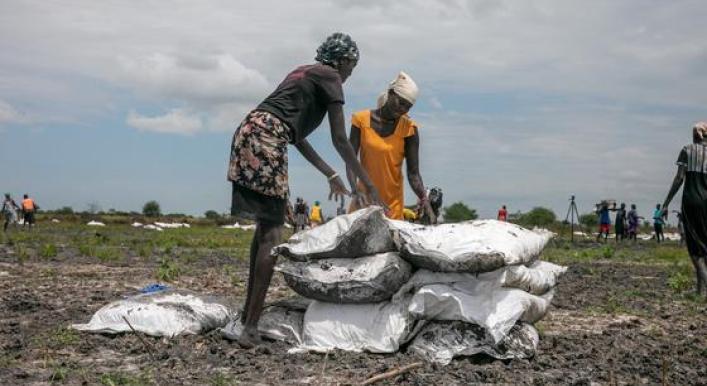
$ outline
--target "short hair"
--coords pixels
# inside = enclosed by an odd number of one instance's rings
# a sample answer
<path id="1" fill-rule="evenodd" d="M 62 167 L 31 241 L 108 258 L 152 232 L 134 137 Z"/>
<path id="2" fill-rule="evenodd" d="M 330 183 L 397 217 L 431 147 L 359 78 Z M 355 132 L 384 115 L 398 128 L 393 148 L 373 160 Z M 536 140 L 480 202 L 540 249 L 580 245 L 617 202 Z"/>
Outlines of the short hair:
<path id="1" fill-rule="evenodd" d="M 349 35 L 340 32 L 336 32 L 329 36 L 327 38 L 317 49 L 317 53 L 315 60 L 322 63 L 336 67 L 339 65 L 341 60 L 346 59 L 354 61 L 359 61 L 359 51 L 355 42 Z"/>

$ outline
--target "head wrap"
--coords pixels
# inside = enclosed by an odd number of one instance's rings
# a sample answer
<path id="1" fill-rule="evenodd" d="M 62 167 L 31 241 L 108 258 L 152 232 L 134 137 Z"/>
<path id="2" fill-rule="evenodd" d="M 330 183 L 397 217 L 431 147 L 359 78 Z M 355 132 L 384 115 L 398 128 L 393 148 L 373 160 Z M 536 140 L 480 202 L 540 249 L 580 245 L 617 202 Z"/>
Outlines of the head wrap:
<path id="1" fill-rule="evenodd" d="M 387 101 L 389 91 L 392 90 L 400 97 L 413 104 L 414 104 L 419 93 L 419 90 L 416 84 L 410 76 L 401 70 L 400 72 L 394 80 L 390 82 L 387 89 L 378 97 L 377 104 L 378 108 L 381 108 Z"/>
<path id="2" fill-rule="evenodd" d="M 702 143 L 706 141 L 707 139 L 707 121 L 702 121 L 694 124 L 693 129 L 693 141 L 696 143 Z"/>
<path id="3" fill-rule="evenodd" d="M 349 35 L 338 32 L 329 36 L 317 49 L 317 54 L 315 60 L 324 64 L 330 65 L 337 67 L 342 59 L 348 59 L 354 61 L 359 61 L 359 51 L 356 44 Z"/>

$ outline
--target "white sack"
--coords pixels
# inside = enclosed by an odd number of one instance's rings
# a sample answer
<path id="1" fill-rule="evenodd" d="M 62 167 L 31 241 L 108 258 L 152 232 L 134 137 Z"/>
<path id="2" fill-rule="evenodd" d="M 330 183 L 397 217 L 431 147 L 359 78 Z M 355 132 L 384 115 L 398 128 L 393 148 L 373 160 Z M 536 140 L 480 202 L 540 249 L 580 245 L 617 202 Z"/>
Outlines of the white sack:
<path id="1" fill-rule="evenodd" d="M 537 260 L 526 266 L 522 265 L 505 267 L 494 271 L 479 274 L 455 272 L 435 272 L 423 269 L 417 271 L 399 290 L 394 297 L 398 298 L 407 294 L 411 294 L 425 285 L 437 284 L 464 283 L 476 283 L 485 282 L 487 286 L 498 287 L 507 287 L 521 289 L 535 295 L 542 295 L 557 285 L 559 278 L 568 268 L 551 263 Z"/>
<path id="2" fill-rule="evenodd" d="M 313 301 L 305 312 L 303 332 L 303 344 L 293 352 L 312 350 L 310 351 L 324 352 L 335 349 L 358 352 L 365 351 L 375 353 L 392 353 L 398 351 L 400 345 L 414 335 L 414 328 L 415 324 L 408 312 L 408 298 L 400 301 L 363 304 L 338 304 Z"/>
<path id="3" fill-rule="evenodd" d="M 396 252 L 388 252 L 365 257 L 353 258 L 322 259 L 310 262 L 298 262 L 285 260 L 275 268 L 282 273 L 289 287 L 299 294 L 307 298 L 336 303 L 373 303 L 389 299 L 411 276 L 411 267 L 407 262 L 400 258 Z"/>
<path id="4" fill-rule="evenodd" d="M 384 216 L 383 209 L 379 207 L 370 207 L 348 214 L 338 216 L 324 224 L 311 229 L 297 233 L 290 238 L 287 243 L 279 245 L 273 249 L 273 253 L 277 253 L 297 261 L 306 261 L 312 259 L 337 258 L 352 258 L 371 255 L 395 250 L 395 245 L 392 239 L 389 228 Z"/>
<path id="5" fill-rule="evenodd" d="M 144 226 L 142 225 L 144 224 L 137 222 L 135 222 L 131 224 L 132 227 L 137 228 Z"/>
<path id="6" fill-rule="evenodd" d="M 502 342 L 496 345 L 491 343 L 485 330 L 478 325 L 457 321 L 450 322 L 432 322 L 426 325 L 417 335 L 408 348 L 410 352 L 414 353 L 429 361 L 445 365 L 449 364 L 453 358 L 460 356 L 469 356 L 483 353 L 497 359 L 517 359 L 530 358 L 535 355 L 539 341 L 537 330 L 530 324 L 522 323 L 516 324 Z"/>
<path id="7" fill-rule="evenodd" d="M 503 340 L 513 326 L 518 321 L 533 323 L 541 319 L 546 313 L 553 296 L 552 290 L 542 296 L 533 295 L 521 290 L 501 287 L 491 282 L 476 281 L 478 282 L 462 282 L 451 284 L 436 284 L 425 286 L 415 293 L 410 303 L 409 310 L 414 317 L 427 320 L 435 320 L 462 321 L 477 324 L 487 330 L 489 335 L 496 344 Z"/>
<path id="8" fill-rule="evenodd" d="M 301 335 L 304 315 L 304 311 L 291 309 L 279 306 L 266 307 L 259 320 L 258 329 L 260 335 L 272 340 L 283 341 L 298 345 L 302 343 Z M 227 339 L 232 340 L 238 340 L 243 330 L 243 326 L 240 321 L 241 313 L 236 313 L 228 324 L 220 330 L 222 336 Z"/>
<path id="9" fill-rule="evenodd" d="M 105 225 L 104 223 L 96 221 L 90 221 L 85 225 L 90 226 L 95 226 L 104 227 Z"/>
<path id="10" fill-rule="evenodd" d="M 136 331 L 155 336 L 166 336 L 170 337 L 181 334 L 199 334 L 216 328 L 225 326 L 228 321 L 231 310 L 225 303 L 215 298 L 198 295 L 189 291 L 181 290 L 167 290 L 159 292 L 142 294 L 122 300 L 115 301 L 99 309 L 87 324 L 75 324 L 71 327 L 78 330 L 105 333 L 118 333 L 132 331 L 123 318 L 127 319 Z"/>
<path id="11" fill-rule="evenodd" d="M 400 227 L 395 230 L 395 223 L 389 222 L 396 232 L 396 238 L 402 257 L 409 261 L 415 267 L 444 272 L 486 272 L 495 270 L 504 266 L 528 263 L 538 257 L 553 234 L 546 230 L 529 230 L 511 223 L 492 220 L 479 220 L 454 224 L 445 224 L 420 228 Z"/>

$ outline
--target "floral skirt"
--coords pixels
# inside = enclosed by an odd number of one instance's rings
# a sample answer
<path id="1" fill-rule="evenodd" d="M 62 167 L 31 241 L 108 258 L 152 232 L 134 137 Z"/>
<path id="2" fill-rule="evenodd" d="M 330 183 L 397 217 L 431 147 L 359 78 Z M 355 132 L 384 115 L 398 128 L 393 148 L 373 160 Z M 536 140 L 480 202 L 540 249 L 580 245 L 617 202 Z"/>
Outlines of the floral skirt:
<path id="1" fill-rule="evenodd" d="M 288 174 L 288 161 L 287 148 L 290 136 L 290 132 L 287 126 L 276 117 L 268 112 L 255 110 L 249 113 L 236 130 L 233 137 L 227 179 L 233 183 L 232 214 L 264 222 L 280 224 L 284 223 L 286 203 L 289 195 Z"/>

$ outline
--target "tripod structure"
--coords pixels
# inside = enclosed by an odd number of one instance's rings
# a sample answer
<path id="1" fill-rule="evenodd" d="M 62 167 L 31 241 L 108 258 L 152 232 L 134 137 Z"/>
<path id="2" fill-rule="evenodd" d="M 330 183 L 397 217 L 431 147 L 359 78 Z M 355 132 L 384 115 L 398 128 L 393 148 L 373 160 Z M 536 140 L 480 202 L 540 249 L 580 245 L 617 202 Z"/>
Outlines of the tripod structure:
<path id="1" fill-rule="evenodd" d="M 577 207 L 575 201 L 575 197 L 573 194 L 570 199 L 570 202 L 565 220 L 564 222 L 567 223 L 569 222 L 571 226 L 571 242 L 574 242 L 574 231 L 575 219 L 579 222 L 579 215 Z"/>

